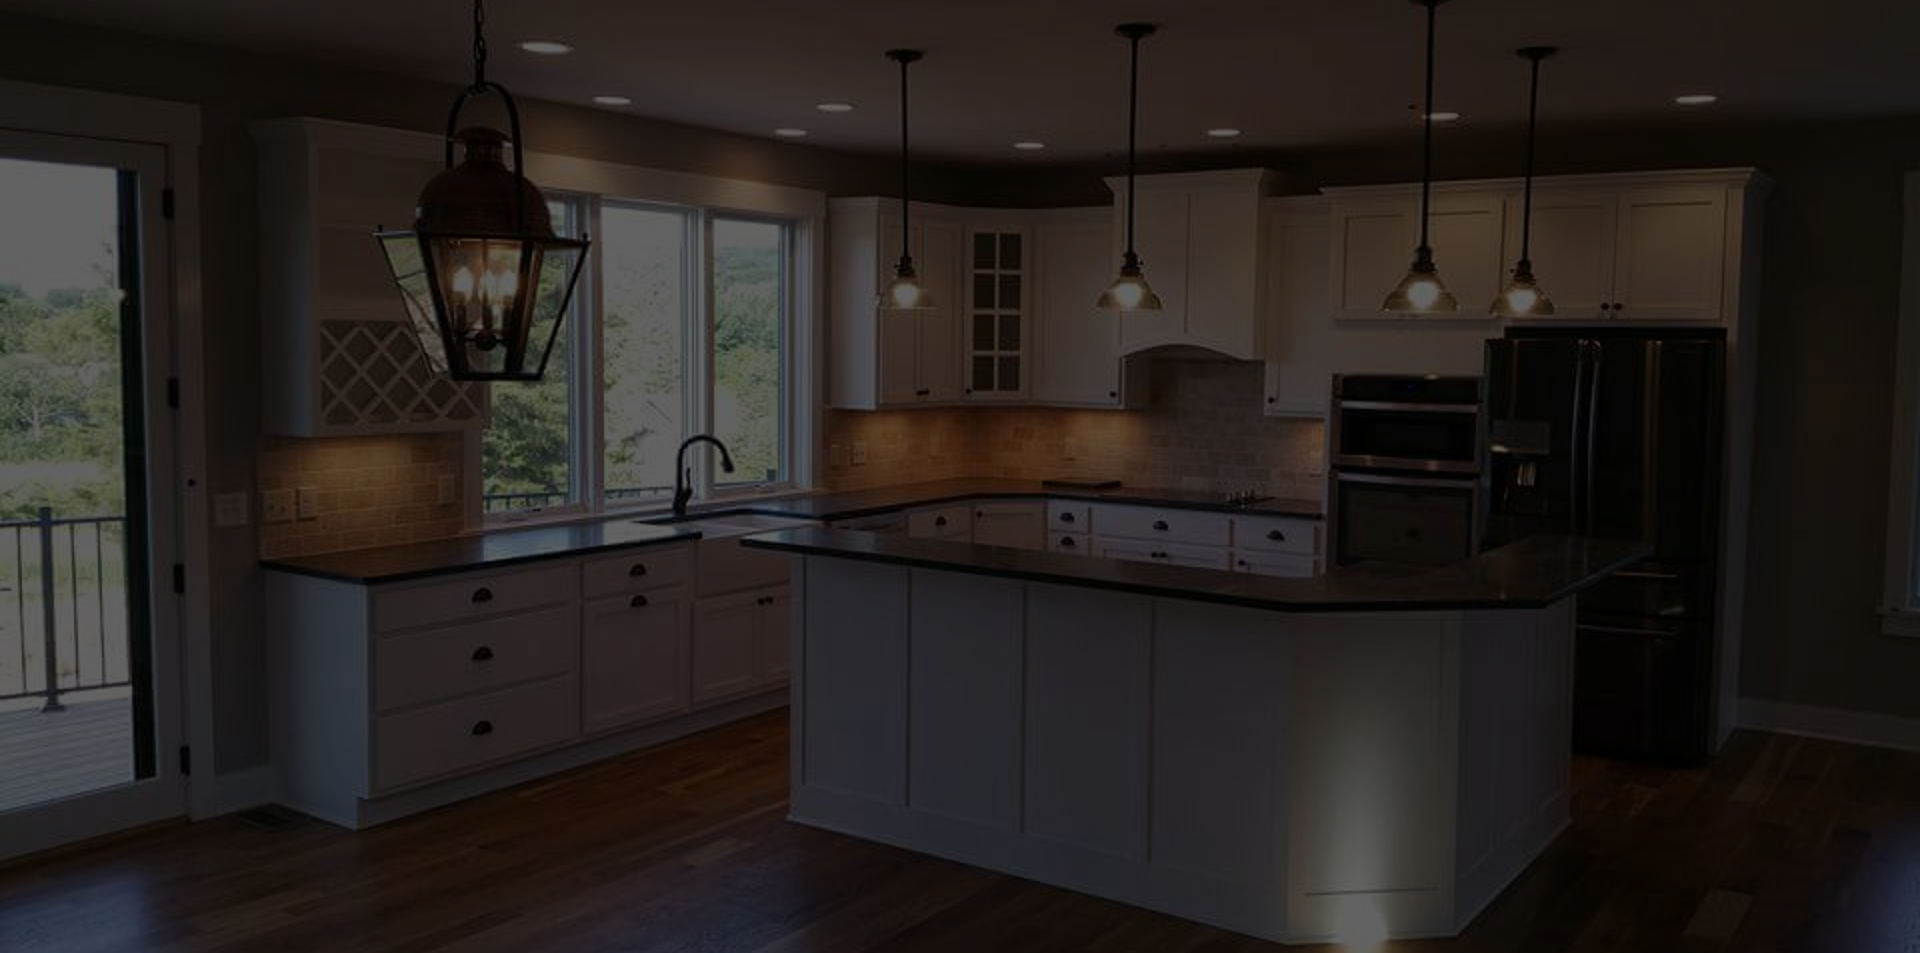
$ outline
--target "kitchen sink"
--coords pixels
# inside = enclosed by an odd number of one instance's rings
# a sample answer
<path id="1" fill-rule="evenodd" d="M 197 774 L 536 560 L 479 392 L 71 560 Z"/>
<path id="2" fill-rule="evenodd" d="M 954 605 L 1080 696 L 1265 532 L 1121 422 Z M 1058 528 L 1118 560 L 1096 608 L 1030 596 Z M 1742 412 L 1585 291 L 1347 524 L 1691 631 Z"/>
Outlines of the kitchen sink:
<path id="1" fill-rule="evenodd" d="M 671 525 L 699 531 L 705 539 L 723 539 L 782 529 L 814 525 L 814 521 L 799 518 L 749 513 L 723 513 L 706 516 L 694 514 L 684 517 L 653 518 L 639 521 L 654 525 Z"/>

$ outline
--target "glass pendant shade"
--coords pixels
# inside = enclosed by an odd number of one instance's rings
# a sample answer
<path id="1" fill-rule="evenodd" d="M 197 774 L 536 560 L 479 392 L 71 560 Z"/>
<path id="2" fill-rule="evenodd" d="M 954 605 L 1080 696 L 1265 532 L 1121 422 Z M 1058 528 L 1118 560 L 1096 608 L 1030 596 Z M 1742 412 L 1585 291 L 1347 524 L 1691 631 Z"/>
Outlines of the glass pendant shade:
<path id="1" fill-rule="evenodd" d="M 920 281 L 914 268 L 910 261 L 903 260 L 896 268 L 894 276 L 884 287 L 879 295 L 878 306 L 883 309 L 898 310 L 927 310 L 934 307 L 933 296 Z"/>
<path id="2" fill-rule="evenodd" d="M 1495 316 L 1514 318 L 1549 316 L 1556 312 L 1553 303 L 1540 288 L 1530 269 L 1523 266 L 1516 269 L 1493 303 L 1492 312 Z"/>
<path id="3" fill-rule="evenodd" d="M 464 381 L 534 381 L 541 377 L 585 259 L 586 240 L 556 237 L 544 198 L 536 187 L 504 166 L 504 135 L 489 128 L 468 128 L 455 136 L 465 148 L 464 161 L 434 177 L 422 191 L 414 229 L 379 233 L 378 238 L 420 344 L 435 370 Z"/>
<path id="4" fill-rule="evenodd" d="M 1388 296 L 1381 307 L 1383 311 L 1412 314 L 1444 314 L 1458 312 L 1458 302 L 1454 295 L 1446 288 L 1430 258 L 1424 255 L 1417 259 L 1407 274 Z"/>
<path id="5" fill-rule="evenodd" d="M 1121 311 L 1157 311 L 1163 308 L 1161 300 L 1148 283 L 1136 258 L 1130 258 L 1122 267 L 1116 280 L 1103 291 L 1095 305 L 1101 309 Z"/>

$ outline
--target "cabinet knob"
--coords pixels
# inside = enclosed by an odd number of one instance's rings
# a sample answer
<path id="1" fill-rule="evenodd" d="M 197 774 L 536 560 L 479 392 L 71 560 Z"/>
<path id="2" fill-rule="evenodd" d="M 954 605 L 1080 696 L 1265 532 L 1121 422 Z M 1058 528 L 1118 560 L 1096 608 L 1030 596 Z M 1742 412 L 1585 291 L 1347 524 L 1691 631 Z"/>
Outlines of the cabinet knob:
<path id="1" fill-rule="evenodd" d="M 629 577 L 644 577 L 649 573 L 645 562 L 637 562 L 630 567 L 629 572 Z"/>
<path id="2" fill-rule="evenodd" d="M 944 527 L 948 525 L 948 521 L 946 517 L 942 516 L 935 517 L 934 523 L 935 527 Z"/>
<path id="3" fill-rule="evenodd" d="M 1600 303 L 1600 310 L 1605 311 L 1610 311 L 1612 307 L 1611 303 L 1605 302 Z"/>
<path id="4" fill-rule="evenodd" d="M 1276 403 L 1277 399 L 1273 396 L 1266 396 L 1265 402 L 1270 405 Z"/>
<path id="5" fill-rule="evenodd" d="M 475 723 L 471 729 L 472 736 L 484 736 L 492 733 L 494 729 L 493 724 L 489 721 L 484 719 Z"/>
<path id="6" fill-rule="evenodd" d="M 1076 544 L 1074 540 L 1071 536 L 1062 536 L 1060 545 L 1064 548 L 1073 548 Z"/>
<path id="7" fill-rule="evenodd" d="M 1280 530 L 1277 529 L 1268 531 L 1266 538 L 1271 541 L 1285 541 L 1285 534 Z"/>
<path id="8" fill-rule="evenodd" d="M 915 391 L 915 396 L 922 397 L 930 396 L 931 392 L 929 389 L 920 389 Z"/>
<path id="9" fill-rule="evenodd" d="M 1060 520 L 1065 523 L 1071 524 L 1077 521 L 1074 513 L 1070 512 L 1064 512 L 1060 514 Z"/>
<path id="10" fill-rule="evenodd" d="M 1162 551 L 1149 552 L 1150 558 L 1157 559 L 1165 559 L 1169 558 L 1169 554 Z"/>
<path id="11" fill-rule="evenodd" d="M 471 595 L 471 601 L 476 604 L 482 604 L 490 602 L 494 597 L 490 588 L 482 586 Z"/>
<path id="12" fill-rule="evenodd" d="M 1110 390 L 1108 393 L 1109 399 L 1117 399 L 1119 396 L 1118 392 Z"/>
<path id="13" fill-rule="evenodd" d="M 1167 531 L 1169 527 L 1168 523 L 1163 520 L 1157 520 L 1152 524 L 1152 528 L 1157 531 Z"/>
<path id="14" fill-rule="evenodd" d="M 483 662 L 488 661 L 494 658 L 494 651 L 488 646 L 483 645 L 476 648 L 471 655 L 471 660 L 475 662 Z"/>
<path id="15" fill-rule="evenodd" d="M 1612 305 L 1615 312 L 1624 311 L 1624 303 L 1614 301 Z"/>
<path id="16" fill-rule="evenodd" d="M 637 608 L 646 607 L 649 603 L 648 598 L 643 594 L 636 594 L 630 600 L 629 604 L 630 608 Z"/>

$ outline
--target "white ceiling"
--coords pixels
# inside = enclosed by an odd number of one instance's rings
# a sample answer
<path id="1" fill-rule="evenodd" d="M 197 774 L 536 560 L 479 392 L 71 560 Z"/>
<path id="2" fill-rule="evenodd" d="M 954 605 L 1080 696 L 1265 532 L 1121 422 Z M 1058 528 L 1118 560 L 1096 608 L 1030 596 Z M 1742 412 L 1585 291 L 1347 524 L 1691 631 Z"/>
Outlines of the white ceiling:
<path id="1" fill-rule="evenodd" d="M 862 151 L 890 149 L 896 135 L 896 69 L 881 53 L 894 45 L 925 48 L 928 57 L 913 69 L 915 147 L 943 158 L 1029 163 L 1110 155 L 1124 144 L 1126 45 L 1110 28 L 1129 18 L 1158 22 L 1163 31 L 1143 45 L 1142 147 L 1188 153 L 1233 147 L 1202 135 L 1209 126 L 1241 127 L 1240 147 L 1270 149 L 1340 145 L 1415 134 L 1423 12 L 1408 0 L 701 0 L 679 3 L 628 0 L 492 0 L 488 9 L 493 75 L 521 95 L 585 104 L 595 93 L 631 96 L 628 112 L 761 136 L 782 125 L 807 128 L 813 144 Z M 1543 75 L 1543 124 L 1698 123 L 1920 113 L 1920 73 L 1913 56 L 1920 6 L 1915 0 L 1458 0 L 1440 7 L 1439 107 L 1463 113 L 1462 127 L 1514 124 L 1525 116 L 1525 65 L 1511 51 L 1529 43 L 1561 46 Z M 2 0 L 0 9 L 448 81 L 467 77 L 469 0 Z M 560 39 L 578 48 L 572 55 L 542 58 L 516 49 L 517 40 Z M 1701 90 L 1722 97 L 1715 106 L 1683 113 L 1671 97 Z M 853 113 L 827 116 L 813 107 L 826 99 L 856 102 Z M 1009 145 L 1020 138 L 1045 141 L 1044 153 L 1015 152 Z"/>

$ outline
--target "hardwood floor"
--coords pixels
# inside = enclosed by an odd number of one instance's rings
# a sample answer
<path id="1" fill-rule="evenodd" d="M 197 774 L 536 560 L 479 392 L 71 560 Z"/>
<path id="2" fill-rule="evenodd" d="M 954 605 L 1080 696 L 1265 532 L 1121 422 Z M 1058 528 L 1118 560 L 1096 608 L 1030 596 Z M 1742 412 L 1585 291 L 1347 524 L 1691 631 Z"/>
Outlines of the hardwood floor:
<path id="1" fill-rule="evenodd" d="M 293 815 L 265 811 L 154 831 L 103 846 L 0 868 L 0 950 L 48 952 L 153 950 L 234 951 L 750 951 L 790 953 L 1053 951 L 1237 953 L 1289 949 L 1077 894 L 791 824 L 784 820 L 787 735 L 784 710 L 669 745 L 355 835 Z M 1587 760 L 1576 764 L 1575 824 L 1458 940 L 1395 944 L 1389 950 L 1595 953 L 1599 951 L 1912 953 L 1920 948 L 1920 755 L 1742 731 L 1708 770 L 1676 771 Z"/>

